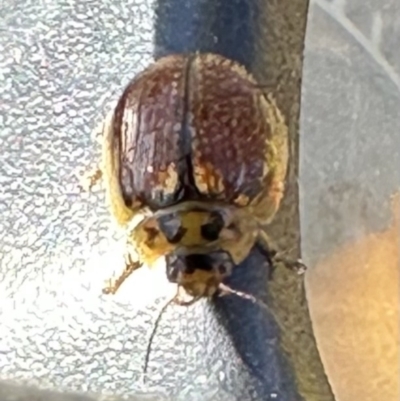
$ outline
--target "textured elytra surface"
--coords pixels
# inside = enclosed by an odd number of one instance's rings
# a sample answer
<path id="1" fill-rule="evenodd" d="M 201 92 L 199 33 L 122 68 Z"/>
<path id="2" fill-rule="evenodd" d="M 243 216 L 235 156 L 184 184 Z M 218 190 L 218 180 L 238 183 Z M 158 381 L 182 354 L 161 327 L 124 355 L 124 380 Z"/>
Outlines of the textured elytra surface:
<path id="1" fill-rule="evenodd" d="M 185 108 L 186 72 L 188 60 L 181 57 L 169 56 L 150 66 L 127 87 L 116 107 L 113 129 L 115 133 L 113 138 L 119 145 L 119 154 L 114 156 L 119 158 L 121 187 L 124 198 L 128 206 L 140 199 L 141 204 L 162 208 L 169 206 L 179 201 L 183 194 L 183 185 L 182 178 L 186 173 L 186 161 L 185 156 L 188 152 L 188 144 L 183 142 L 183 129 L 185 114 Z"/>
<path id="2" fill-rule="evenodd" d="M 266 112 L 267 102 L 262 100 L 263 95 L 257 84 L 246 72 L 244 68 L 231 61 L 205 55 L 195 59 L 192 66 L 193 72 L 188 79 L 192 89 L 189 92 L 190 105 L 193 127 L 192 134 L 193 168 L 198 189 L 202 193 L 215 195 L 219 198 L 244 206 L 258 195 L 263 187 L 267 185 L 266 177 L 275 161 L 270 142 L 274 133 Z M 287 134 L 283 130 L 282 135 Z"/>
<path id="3" fill-rule="evenodd" d="M 285 154 L 287 150 L 274 147 L 273 137 L 288 134 L 270 118 L 278 113 L 274 104 L 269 103 L 254 80 L 243 67 L 216 54 L 195 54 L 188 56 L 170 56 L 159 60 L 136 78 L 128 85 L 116 107 L 113 127 L 114 133 L 112 140 L 119 150 L 115 155 L 118 159 L 121 188 L 127 205 L 135 204 L 138 199 L 143 205 L 157 209 L 169 206 L 181 200 L 217 200 L 246 207 L 263 189 L 267 195 L 269 182 L 274 178 L 274 170 L 278 160 L 287 163 L 286 157 L 280 157 L 277 153 Z"/>

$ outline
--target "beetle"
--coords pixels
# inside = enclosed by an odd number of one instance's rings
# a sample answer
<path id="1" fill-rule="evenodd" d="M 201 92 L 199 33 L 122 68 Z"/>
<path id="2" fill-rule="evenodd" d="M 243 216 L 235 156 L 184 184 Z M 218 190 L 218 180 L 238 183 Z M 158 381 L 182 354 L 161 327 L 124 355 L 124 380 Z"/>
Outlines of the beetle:
<path id="1" fill-rule="evenodd" d="M 144 264 L 150 266 L 161 257 L 167 258 L 167 279 L 176 283 L 195 299 L 215 294 L 223 281 L 237 264 L 243 262 L 256 242 L 268 249 L 269 239 L 263 227 L 271 222 L 278 209 L 284 193 L 288 159 L 288 128 L 280 111 L 271 95 L 265 95 L 256 81 L 243 66 L 218 54 L 195 53 L 170 55 L 160 58 L 137 75 L 127 86 L 102 125 L 102 165 L 89 177 L 88 188 L 92 187 L 101 177 L 104 181 L 107 201 L 113 218 L 127 232 L 126 267 L 122 275 L 112 282 L 104 289 L 104 293 L 115 293 L 129 274 Z"/>

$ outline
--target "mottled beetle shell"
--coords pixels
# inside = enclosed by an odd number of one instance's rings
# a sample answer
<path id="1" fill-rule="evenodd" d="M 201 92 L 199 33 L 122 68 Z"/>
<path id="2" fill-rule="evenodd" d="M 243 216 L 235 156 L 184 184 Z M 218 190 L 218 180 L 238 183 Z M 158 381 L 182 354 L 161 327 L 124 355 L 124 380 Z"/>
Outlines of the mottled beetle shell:
<path id="1" fill-rule="evenodd" d="M 147 207 L 154 211 L 185 201 L 216 202 L 227 205 L 253 208 L 253 213 L 261 222 L 268 222 L 277 210 L 282 195 L 288 157 L 287 144 L 287 130 L 280 113 L 271 99 L 266 98 L 251 76 L 237 63 L 217 55 L 205 54 L 167 56 L 158 60 L 135 78 L 127 87 L 118 102 L 111 123 L 105 148 L 105 158 L 108 163 L 108 185 L 112 192 L 119 191 L 119 198 L 114 193 L 112 211 L 121 223 L 141 208 Z"/>

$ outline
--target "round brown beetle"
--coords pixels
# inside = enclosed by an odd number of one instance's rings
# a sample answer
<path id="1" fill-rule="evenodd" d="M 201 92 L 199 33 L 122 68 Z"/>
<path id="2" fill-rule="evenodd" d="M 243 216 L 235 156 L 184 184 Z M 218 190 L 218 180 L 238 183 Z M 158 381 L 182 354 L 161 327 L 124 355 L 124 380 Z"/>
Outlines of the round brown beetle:
<path id="1" fill-rule="evenodd" d="M 218 290 L 218 285 L 231 271 L 233 266 L 243 261 L 259 238 L 264 235 L 261 226 L 269 223 L 275 215 L 283 195 L 288 159 L 288 129 L 272 97 L 265 95 L 250 74 L 240 65 L 219 55 L 197 53 L 189 55 L 173 55 L 161 58 L 138 75 L 128 84 L 103 126 L 102 172 L 111 213 L 120 226 L 127 226 L 128 248 L 128 262 L 123 277 L 108 288 L 105 292 L 114 292 L 129 273 L 143 264 L 151 265 L 160 257 L 167 257 L 167 277 L 195 297 L 210 296 Z M 141 222 L 132 223 L 139 215 Z"/>

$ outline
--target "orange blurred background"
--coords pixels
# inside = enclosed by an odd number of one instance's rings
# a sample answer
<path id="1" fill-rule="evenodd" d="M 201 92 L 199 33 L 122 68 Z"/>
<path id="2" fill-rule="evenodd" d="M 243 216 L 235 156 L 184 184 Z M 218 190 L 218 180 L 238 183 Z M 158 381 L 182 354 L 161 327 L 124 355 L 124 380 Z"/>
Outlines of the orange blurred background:
<path id="1" fill-rule="evenodd" d="M 400 401 L 399 338 L 399 297 L 400 195 L 393 198 L 393 222 L 385 231 L 367 235 L 363 238 L 339 249 L 308 272 L 306 276 L 306 287 L 317 341 L 327 373 L 338 401 Z"/>

